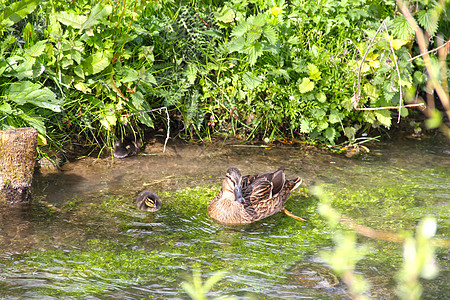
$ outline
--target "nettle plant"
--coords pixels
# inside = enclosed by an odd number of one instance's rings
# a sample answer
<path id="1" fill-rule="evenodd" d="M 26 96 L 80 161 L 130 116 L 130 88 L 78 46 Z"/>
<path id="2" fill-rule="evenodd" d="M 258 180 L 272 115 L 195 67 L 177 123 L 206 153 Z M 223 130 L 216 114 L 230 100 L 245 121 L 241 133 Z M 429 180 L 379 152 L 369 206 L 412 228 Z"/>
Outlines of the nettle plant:
<path id="1" fill-rule="evenodd" d="M 225 49 L 235 62 L 228 71 L 233 79 L 233 93 L 227 96 L 235 98 L 243 126 L 249 137 L 255 137 L 257 133 L 266 140 L 271 140 L 288 135 L 292 138 L 303 136 L 333 144 L 342 133 L 351 137 L 362 126 L 358 124 L 348 130 L 346 122 L 354 118 L 350 100 L 352 92 L 351 87 L 354 80 L 354 72 L 349 66 L 349 58 L 357 49 L 345 49 L 345 36 L 340 37 L 339 41 L 330 38 L 335 34 L 336 23 L 344 29 L 351 25 L 348 20 L 336 17 L 343 13 L 342 6 L 334 10 L 324 11 L 316 4 L 286 4 L 281 1 L 278 5 L 261 3 L 250 6 L 246 3 L 229 3 L 215 13 L 216 22 L 228 31 L 227 42 Z M 317 14 L 330 12 L 336 15 L 332 15 L 320 19 Z M 361 2 L 355 9 L 363 7 Z M 318 13 L 313 17 L 309 17 L 313 13 Z M 330 18 L 336 22 L 330 23 Z"/>

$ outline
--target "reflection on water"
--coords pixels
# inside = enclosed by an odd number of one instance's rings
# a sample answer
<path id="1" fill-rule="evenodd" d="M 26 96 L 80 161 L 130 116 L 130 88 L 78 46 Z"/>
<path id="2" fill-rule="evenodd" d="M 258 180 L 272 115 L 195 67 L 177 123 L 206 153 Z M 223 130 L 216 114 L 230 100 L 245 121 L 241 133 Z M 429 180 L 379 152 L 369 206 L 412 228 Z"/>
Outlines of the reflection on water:
<path id="1" fill-rule="evenodd" d="M 365 225 L 392 231 L 411 230 L 418 219 L 427 214 L 436 214 L 440 228 L 439 235 L 448 235 L 448 214 L 436 212 L 436 208 L 447 208 L 450 197 L 450 144 L 444 140 L 429 139 L 421 141 L 404 140 L 375 144 L 369 153 L 351 158 L 305 147 L 252 147 L 229 145 L 176 145 L 169 147 L 167 153 L 155 152 L 121 160 L 87 158 L 64 166 L 62 172 L 37 176 L 35 180 L 35 200 L 32 206 L 0 211 L 0 295 L 8 299 L 41 298 L 137 299 L 141 298 L 172 299 L 187 299 L 186 295 L 180 288 L 180 283 L 190 277 L 193 268 L 201 269 L 205 278 L 222 268 L 228 271 L 226 277 L 215 286 L 211 295 L 235 295 L 245 299 L 340 299 L 348 297 L 345 285 L 337 280 L 320 258 L 319 251 L 332 249 L 331 232 L 316 211 L 317 200 L 308 196 L 307 190 L 296 191 L 287 202 L 287 209 L 308 219 L 308 223 L 300 223 L 280 213 L 247 226 L 225 227 L 209 219 L 206 212 L 207 203 L 218 191 L 226 169 L 231 166 L 239 167 L 243 174 L 265 172 L 284 166 L 288 177 L 301 176 L 304 180 L 303 188 L 322 182 L 339 199 L 338 208 Z M 393 298 L 395 283 L 392 279 L 401 258 L 401 245 L 360 238 L 373 252 L 357 268 L 373 285 L 368 295 L 379 298 Z M 441 272 L 439 278 L 424 283 L 425 299 L 443 294 L 448 276 L 448 252 L 438 251 Z M 150 188 L 161 196 L 163 207 L 158 213 L 146 213 L 135 209 L 134 204 L 137 193 Z"/>

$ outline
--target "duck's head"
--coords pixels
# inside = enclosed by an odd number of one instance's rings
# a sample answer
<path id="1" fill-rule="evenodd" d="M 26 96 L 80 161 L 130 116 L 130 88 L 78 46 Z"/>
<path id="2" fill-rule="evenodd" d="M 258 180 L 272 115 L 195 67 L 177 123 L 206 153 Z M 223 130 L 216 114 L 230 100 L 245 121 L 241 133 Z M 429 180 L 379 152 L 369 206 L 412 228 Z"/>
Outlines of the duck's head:
<path id="1" fill-rule="evenodd" d="M 153 212 L 157 211 L 161 209 L 162 203 L 160 199 L 154 192 L 148 190 L 144 190 L 138 197 L 136 201 L 136 204 L 139 209 L 146 211 Z"/>
<path id="2" fill-rule="evenodd" d="M 236 201 L 243 204 L 245 201 L 242 194 L 241 183 L 242 177 L 240 171 L 236 168 L 229 168 L 227 171 L 225 179 L 224 178 L 222 187 L 224 194 L 230 198 L 232 198 Z"/>

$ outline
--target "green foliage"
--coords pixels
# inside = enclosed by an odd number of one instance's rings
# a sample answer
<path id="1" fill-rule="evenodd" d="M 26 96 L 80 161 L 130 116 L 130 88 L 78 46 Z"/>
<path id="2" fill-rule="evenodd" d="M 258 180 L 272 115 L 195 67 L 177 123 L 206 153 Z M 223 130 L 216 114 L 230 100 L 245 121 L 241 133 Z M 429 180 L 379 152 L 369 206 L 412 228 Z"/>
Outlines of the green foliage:
<path id="1" fill-rule="evenodd" d="M 216 2 L 212 1 L 128 1 L 115 4 L 85 0 L 76 3 L 26 0 L 17 1 L 3 0 L 4 8 L 0 14 L 0 128 L 30 126 L 38 128 L 42 143 L 61 144 L 71 139 L 96 144 L 101 147 L 127 132 L 138 130 L 138 126 L 159 127 L 164 116 L 143 112 L 160 107 L 170 107 L 171 123 L 178 122 L 179 134 L 187 138 L 206 138 L 211 134 L 236 135 L 245 139 L 259 138 L 270 141 L 282 138 L 314 139 L 332 144 L 348 136 L 353 138 L 371 127 L 390 127 L 395 114 L 407 115 L 407 110 L 354 111 L 351 100 L 359 68 L 362 65 L 361 84 L 363 93 L 359 106 L 375 108 L 402 105 L 401 93 L 412 93 L 417 84 L 425 89 L 425 77 L 420 61 L 408 61 L 414 50 L 411 43 L 412 31 L 405 19 L 396 13 L 393 1 L 368 2 L 359 0 L 314 2 L 293 1 L 289 2 L 239 1 Z M 436 3 L 411 2 L 418 9 L 413 12 L 418 22 L 431 36 L 441 34 L 448 40 L 448 22 L 441 6 Z M 29 96 L 40 95 L 35 99 L 14 97 L 14 93 L 22 84 L 33 91 Z M 392 31 L 374 36 L 383 19 Z"/>

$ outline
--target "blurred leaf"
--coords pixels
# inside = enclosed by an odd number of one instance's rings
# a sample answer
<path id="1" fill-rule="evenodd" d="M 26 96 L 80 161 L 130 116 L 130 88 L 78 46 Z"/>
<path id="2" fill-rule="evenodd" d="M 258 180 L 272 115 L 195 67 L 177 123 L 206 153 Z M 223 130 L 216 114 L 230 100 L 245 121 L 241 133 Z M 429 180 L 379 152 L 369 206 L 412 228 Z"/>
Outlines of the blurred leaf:
<path id="1" fill-rule="evenodd" d="M 389 128 L 391 125 L 391 119 L 392 121 L 391 113 L 389 110 L 385 109 L 381 110 L 375 110 L 374 113 L 378 121 L 384 126 Z"/>
<path id="2" fill-rule="evenodd" d="M 431 112 L 431 117 L 424 121 L 427 128 L 431 129 L 438 128 L 442 123 L 442 115 L 439 110 L 435 109 Z"/>
<path id="3" fill-rule="evenodd" d="M 302 93 L 306 93 L 313 90 L 314 88 L 314 82 L 309 79 L 310 78 L 304 77 L 302 80 L 302 81 L 298 87 L 301 94 Z"/>
<path id="4" fill-rule="evenodd" d="M 235 14 L 233 10 L 226 5 L 224 6 L 216 12 L 213 12 L 214 16 L 215 16 L 216 20 L 221 21 L 219 22 L 229 23 L 233 22 L 235 18 Z"/>
<path id="5" fill-rule="evenodd" d="M 254 74 L 251 72 L 245 72 L 243 75 L 242 80 L 243 78 L 243 82 L 247 89 L 254 89 L 262 83 L 262 79 L 258 76 Z"/>

